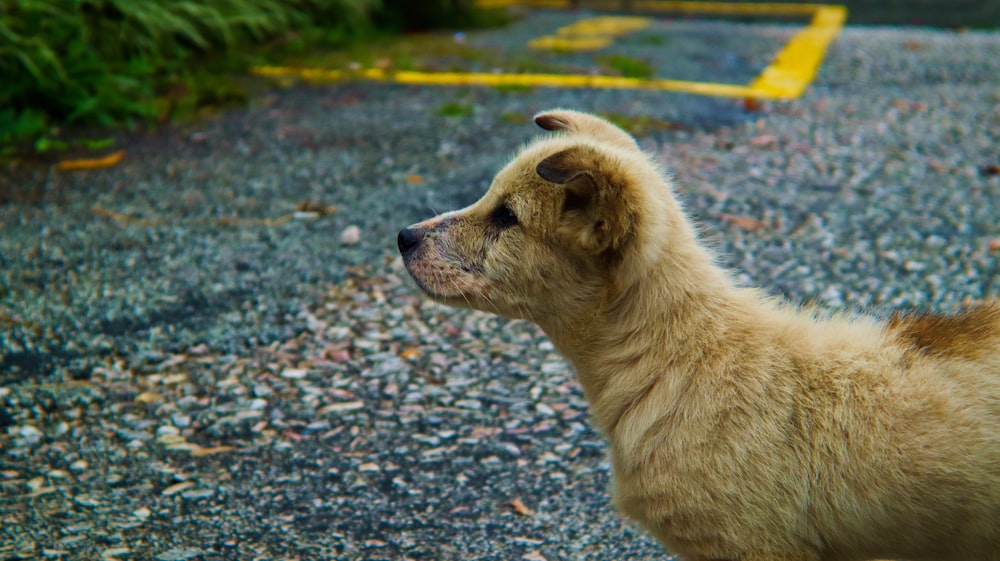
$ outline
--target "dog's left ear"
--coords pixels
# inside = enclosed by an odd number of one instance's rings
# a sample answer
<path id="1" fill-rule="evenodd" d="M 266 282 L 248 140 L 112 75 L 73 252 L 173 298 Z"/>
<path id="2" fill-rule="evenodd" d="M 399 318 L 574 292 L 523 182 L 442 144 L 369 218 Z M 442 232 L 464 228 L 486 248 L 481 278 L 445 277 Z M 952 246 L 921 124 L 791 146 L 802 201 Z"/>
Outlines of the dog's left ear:
<path id="1" fill-rule="evenodd" d="M 606 156 L 594 147 L 581 145 L 558 152 L 547 157 L 536 166 L 536 174 L 546 181 L 556 184 L 562 188 L 561 228 L 576 239 L 579 245 L 596 254 L 607 250 L 620 251 L 627 242 L 632 231 L 634 213 L 628 200 L 627 177 L 619 173 L 612 172 Z"/>
<path id="2" fill-rule="evenodd" d="M 577 111 L 562 109 L 556 109 L 541 112 L 535 115 L 534 122 L 541 128 L 551 131 L 563 131 L 573 134 L 579 134 L 600 141 L 609 143 L 621 148 L 639 150 L 638 145 L 633 137 L 615 125 L 597 116 Z"/>

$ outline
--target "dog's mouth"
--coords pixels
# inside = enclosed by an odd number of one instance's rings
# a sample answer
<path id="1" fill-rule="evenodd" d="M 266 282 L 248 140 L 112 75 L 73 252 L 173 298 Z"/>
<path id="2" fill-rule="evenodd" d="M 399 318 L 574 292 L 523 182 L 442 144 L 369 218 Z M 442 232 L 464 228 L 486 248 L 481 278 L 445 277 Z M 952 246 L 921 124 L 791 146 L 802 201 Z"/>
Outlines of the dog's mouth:
<path id="1" fill-rule="evenodd" d="M 427 285 L 419 275 L 415 274 L 408 263 L 406 263 L 407 270 L 418 287 L 424 294 L 432 299 L 440 301 L 446 301 L 451 297 L 441 294 L 440 294 Z"/>
<path id="2" fill-rule="evenodd" d="M 404 264 L 420 290 L 433 300 L 446 304 L 464 307 L 474 307 L 475 303 L 481 301 L 488 292 L 488 284 L 481 272 L 474 267 L 463 267 L 439 256 L 431 258 L 425 255 L 412 255 L 404 258 Z"/>

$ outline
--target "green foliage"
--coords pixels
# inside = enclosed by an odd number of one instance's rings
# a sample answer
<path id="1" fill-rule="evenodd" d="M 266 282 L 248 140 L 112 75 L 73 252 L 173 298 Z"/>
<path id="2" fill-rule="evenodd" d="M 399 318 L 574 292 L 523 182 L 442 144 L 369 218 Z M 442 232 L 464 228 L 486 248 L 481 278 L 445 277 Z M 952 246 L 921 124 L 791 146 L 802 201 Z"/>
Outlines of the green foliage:
<path id="1" fill-rule="evenodd" d="M 627 39 L 628 42 L 638 45 L 647 46 L 663 46 L 670 43 L 670 38 L 656 33 L 647 33 L 638 35 L 631 39 Z"/>
<path id="2" fill-rule="evenodd" d="M 477 28 L 500 25 L 509 21 L 506 11 L 498 9 L 484 9 L 476 7 L 474 0 L 381 0 L 382 8 L 375 13 L 375 21 L 379 26 L 407 30 L 423 30 L 433 28 Z"/>
<path id="3" fill-rule="evenodd" d="M 614 54 L 598 57 L 598 62 L 611 68 L 619 72 L 623 77 L 648 79 L 654 77 L 654 69 L 650 64 L 642 60 L 626 56 Z"/>
<path id="4" fill-rule="evenodd" d="M 448 102 L 439 107 L 437 114 L 448 117 L 459 117 L 472 115 L 474 111 L 474 107 L 472 105 L 456 102 Z"/>
<path id="5" fill-rule="evenodd" d="M 40 136 L 57 122 L 107 125 L 148 120 L 158 117 L 162 105 L 155 98 L 179 87 L 198 90 L 193 77 L 205 75 L 206 62 L 242 66 L 250 62 L 237 56 L 241 51 L 302 32 L 292 39 L 315 44 L 341 44 L 369 29 L 369 16 L 379 0 L 8 0 L 0 5 L 0 144 Z M 246 96 L 215 85 L 198 98 L 210 103 Z"/>

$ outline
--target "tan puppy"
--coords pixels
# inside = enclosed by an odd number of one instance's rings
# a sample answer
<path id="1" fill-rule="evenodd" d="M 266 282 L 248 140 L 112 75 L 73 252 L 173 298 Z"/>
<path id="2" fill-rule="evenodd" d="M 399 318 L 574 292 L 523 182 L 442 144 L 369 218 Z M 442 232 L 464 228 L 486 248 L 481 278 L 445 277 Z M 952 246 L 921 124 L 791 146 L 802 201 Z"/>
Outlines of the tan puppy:
<path id="1" fill-rule="evenodd" d="M 1000 561 L 1000 307 L 987 307 L 959 316 L 898 316 L 886 323 L 867 318 L 817 317 L 734 285 L 699 242 L 663 174 L 626 133 L 595 116 L 557 109 L 534 117 L 541 127 L 565 133 L 527 145 L 496 177 L 486 196 L 471 206 L 403 229 L 397 239 L 407 267 L 422 289 L 438 301 L 537 322 L 576 369 L 597 424 L 610 441 L 616 480 L 614 495 L 619 508 L 651 531 L 670 551 L 692 560 L 857 560 L 881 557 L 921 560 Z"/>

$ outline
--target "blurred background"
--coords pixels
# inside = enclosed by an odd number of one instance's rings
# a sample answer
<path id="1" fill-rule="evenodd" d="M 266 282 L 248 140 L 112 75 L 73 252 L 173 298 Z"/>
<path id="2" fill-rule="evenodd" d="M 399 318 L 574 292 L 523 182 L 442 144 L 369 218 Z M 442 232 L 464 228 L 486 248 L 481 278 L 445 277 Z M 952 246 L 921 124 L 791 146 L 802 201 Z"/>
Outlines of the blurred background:
<path id="1" fill-rule="evenodd" d="M 148 0 L 8 0 L 0 4 L 0 157 L 22 156 L 69 148 L 69 142 L 61 138 L 61 126 L 132 125 L 183 119 L 204 110 L 242 104 L 252 96 L 254 85 L 245 79 L 248 67 L 257 64 L 280 64 L 318 50 L 357 48 L 401 34 L 434 29 L 463 30 L 502 25 L 515 15 L 501 9 L 479 9 L 470 0 Z M 850 24 L 926 25 L 952 28 L 997 26 L 1000 22 L 1000 2 L 993 0 L 847 0 Z M 581 1 L 575 3 L 584 9 L 592 3 Z M 100 148 L 99 141 L 83 148 Z"/>

